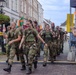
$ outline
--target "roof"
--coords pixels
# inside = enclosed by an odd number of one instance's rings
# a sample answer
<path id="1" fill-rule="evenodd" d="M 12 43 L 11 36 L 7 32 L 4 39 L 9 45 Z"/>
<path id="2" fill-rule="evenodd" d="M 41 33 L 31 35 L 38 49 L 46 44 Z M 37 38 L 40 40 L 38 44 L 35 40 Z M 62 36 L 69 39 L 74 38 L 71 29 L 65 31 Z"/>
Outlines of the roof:
<path id="1" fill-rule="evenodd" d="M 44 23 L 45 21 L 49 26 L 52 22 L 50 20 L 46 19 L 44 19 Z"/>
<path id="2" fill-rule="evenodd" d="M 64 22 L 59 26 L 65 26 L 66 25 L 66 21 Z"/>

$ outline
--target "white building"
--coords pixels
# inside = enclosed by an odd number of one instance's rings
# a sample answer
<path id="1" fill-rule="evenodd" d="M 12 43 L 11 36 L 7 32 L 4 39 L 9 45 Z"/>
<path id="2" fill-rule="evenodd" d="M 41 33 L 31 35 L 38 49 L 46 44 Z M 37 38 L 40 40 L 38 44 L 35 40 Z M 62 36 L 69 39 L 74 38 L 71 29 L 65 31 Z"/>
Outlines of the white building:
<path id="1" fill-rule="evenodd" d="M 19 15 L 19 0 L 6 0 L 6 5 L 5 3 L 4 12 L 6 16 L 7 14 L 10 18 L 10 21 L 15 21 L 15 22 L 20 18 Z"/>
<path id="2" fill-rule="evenodd" d="M 41 4 L 38 2 L 38 14 L 39 12 L 38 16 L 39 20 L 39 25 L 43 25 L 43 11 L 44 11 Z"/>
<path id="3" fill-rule="evenodd" d="M 43 10 L 42 5 L 37 1 L 39 0 L 6 0 L 6 3 L 4 9 L 3 7 L 3 12 L 4 12 L 6 16 L 7 14 L 10 18 L 10 22 L 15 21 L 16 23 L 18 19 L 19 21 L 20 17 L 24 17 L 26 19 L 30 19 L 34 21 L 35 21 L 35 20 L 39 22 L 39 25 L 42 25 L 43 23 Z"/>

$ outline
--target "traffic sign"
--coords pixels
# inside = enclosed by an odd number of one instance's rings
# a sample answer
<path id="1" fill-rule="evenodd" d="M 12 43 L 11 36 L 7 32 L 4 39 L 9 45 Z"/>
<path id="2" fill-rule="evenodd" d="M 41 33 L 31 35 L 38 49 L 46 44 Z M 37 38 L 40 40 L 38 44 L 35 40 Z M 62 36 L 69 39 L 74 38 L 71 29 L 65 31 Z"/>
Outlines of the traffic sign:
<path id="1" fill-rule="evenodd" d="M 0 32 L 0 36 L 3 36 L 3 32 Z"/>
<path id="2" fill-rule="evenodd" d="M 76 0 L 70 0 L 70 3 L 71 7 L 76 8 Z"/>

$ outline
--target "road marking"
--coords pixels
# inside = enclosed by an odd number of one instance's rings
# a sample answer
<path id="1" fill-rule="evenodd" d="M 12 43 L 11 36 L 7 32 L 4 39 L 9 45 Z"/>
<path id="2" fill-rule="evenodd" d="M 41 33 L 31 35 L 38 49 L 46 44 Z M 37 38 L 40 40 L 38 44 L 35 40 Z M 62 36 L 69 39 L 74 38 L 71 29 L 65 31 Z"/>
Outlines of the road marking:
<path id="1" fill-rule="evenodd" d="M 70 61 L 54 61 L 55 64 L 76 64 L 76 62 Z M 20 61 L 13 61 L 13 63 L 20 63 Z M 0 61 L 0 63 L 6 63 L 6 61 Z M 38 63 L 43 63 L 43 61 L 38 61 Z M 51 63 L 51 61 L 47 61 L 47 63 Z"/>

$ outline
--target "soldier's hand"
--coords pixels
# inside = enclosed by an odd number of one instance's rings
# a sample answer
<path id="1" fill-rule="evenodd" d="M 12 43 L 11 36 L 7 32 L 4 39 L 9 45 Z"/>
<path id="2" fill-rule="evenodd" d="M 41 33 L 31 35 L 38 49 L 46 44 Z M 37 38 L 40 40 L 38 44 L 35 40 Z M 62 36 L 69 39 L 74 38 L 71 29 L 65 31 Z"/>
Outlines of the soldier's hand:
<path id="1" fill-rule="evenodd" d="M 14 41 L 9 41 L 8 45 L 11 45 L 13 42 Z"/>
<path id="2" fill-rule="evenodd" d="M 19 49 L 21 49 L 21 45 L 19 45 Z"/>
<path id="3" fill-rule="evenodd" d="M 49 45 L 45 44 L 46 47 Z"/>

